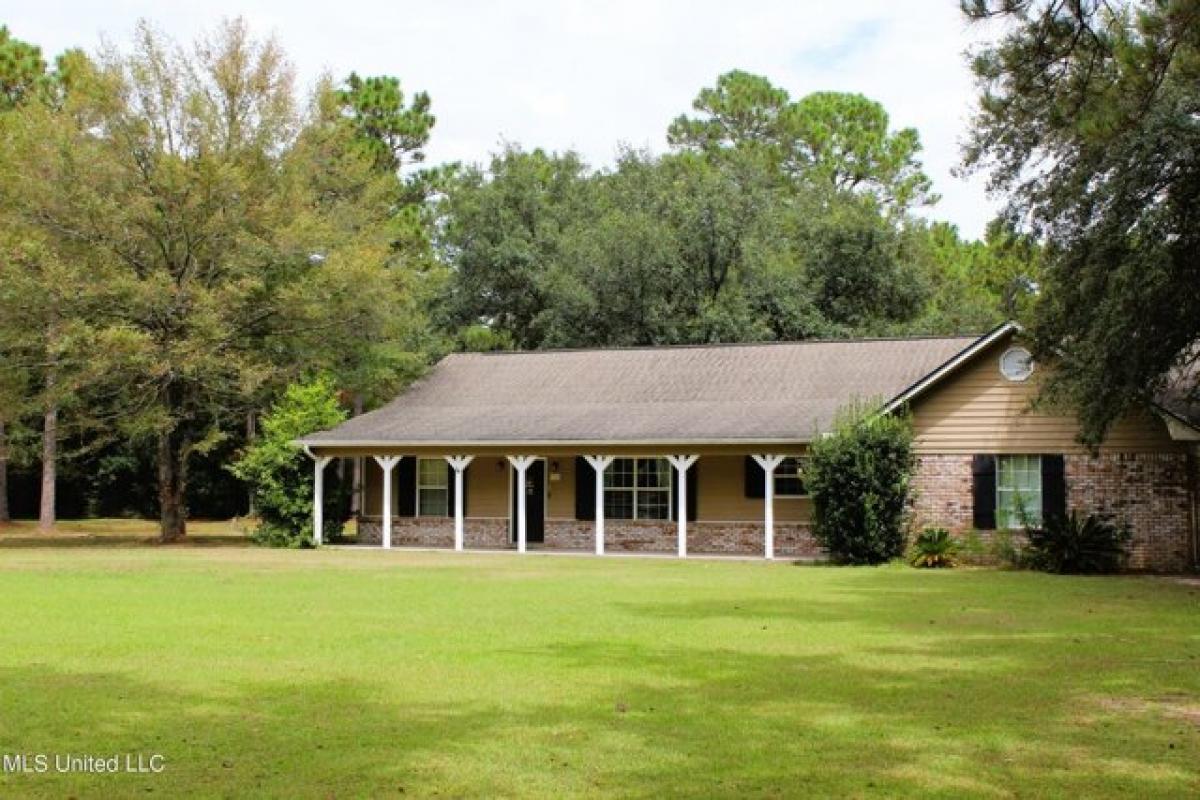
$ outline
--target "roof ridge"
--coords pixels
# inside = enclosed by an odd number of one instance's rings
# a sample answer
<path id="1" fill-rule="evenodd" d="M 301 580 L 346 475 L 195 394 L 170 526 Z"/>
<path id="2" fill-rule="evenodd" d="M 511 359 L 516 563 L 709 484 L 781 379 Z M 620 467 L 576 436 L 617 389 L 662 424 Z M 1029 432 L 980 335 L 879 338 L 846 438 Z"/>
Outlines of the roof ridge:
<path id="1" fill-rule="evenodd" d="M 525 350 L 506 350 L 453 352 L 449 356 L 492 356 L 543 355 L 561 353 L 594 352 L 617 352 L 728 348 L 739 347 L 768 347 L 792 345 L 837 344 L 855 344 L 885 342 L 947 341 L 961 339 L 974 341 L 986 336 L 987 332 L 938 335 L 893 336 L 838 338 L 815 338 L 799 340 L 777 340 L 753 342 L 727 342 L 648 345 L 614 345 L 591 347 L 572 347 Z"/>

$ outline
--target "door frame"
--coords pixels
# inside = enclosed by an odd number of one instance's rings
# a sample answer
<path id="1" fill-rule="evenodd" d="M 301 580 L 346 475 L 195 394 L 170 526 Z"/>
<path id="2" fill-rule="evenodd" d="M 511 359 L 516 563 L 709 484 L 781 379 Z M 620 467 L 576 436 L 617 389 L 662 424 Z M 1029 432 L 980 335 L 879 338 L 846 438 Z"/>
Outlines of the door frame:
<path id="1" fill-rule="evenodd" d="M 514 499 L 514 477 L 516 473 L 515 468 L 506 458 L 505 462 L 508 468 L 508 489 L 507 493 L 508 503 L 508 523 L 510 544 L 516 544 L 518 533 L 515 515 L 516 511 Z M 535 460 L 542 462 L 543 476 L 543 540 L 544 542 L 545 524 L 549 516 L 548 495 L 548 461 L 547 457 L 534 456 Z"/>

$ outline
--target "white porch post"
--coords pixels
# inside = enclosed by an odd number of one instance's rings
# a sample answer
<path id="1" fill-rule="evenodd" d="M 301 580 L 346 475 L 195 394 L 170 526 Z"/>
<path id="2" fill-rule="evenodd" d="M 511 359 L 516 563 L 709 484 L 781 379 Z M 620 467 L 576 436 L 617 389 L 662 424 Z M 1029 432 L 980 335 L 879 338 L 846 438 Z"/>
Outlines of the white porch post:
<path id="1" fill-rule="evenodd" d="M 467 467 L 473 460 L 474 456 L 445 456 L 446 461 L 455 470 L 455 551 L 462 551 L 464 547 L 464 504 L 463 499 L 464 473 Z"/>
<path id="2" fill-rule="evenodd" d="M 781 455 L 765 455 L 753 455 L 754 460 L 761 466 L 764 472 L 764 534 L 765 538 L 764 551 L 765 559 L 774 559 L 774 474 L 775 470 L 785 457 Z"/>
<path id="3" fill-rule="evenodd" d="M 699 455 L 676 455 L 667 457 L 668 462 L 676 469 L 678 477 L 677 512 L 677 555 L 682 558 L 687 556 L 687 486 L 686 475 L 687 471 L 698 459 Z"/>
<path id="4" fill-rule="evenodd" d="M 614 460 L 613 456 L 584 456 L 595 472 L 595 555 L 604 555 L 604 473 Z"/>
<path id="5" fill-rule="evenodd" d="M 535 460 L 535 456 L 507 456 L 508 460 L 517 472 L 517 535 L 518 553 L 526 553 L 526 472 L 528 468 Z"/>
<path id="6" fill-rule="evenodd" d="M 373 456 L 383 471 L 382 514 L 382 548 L 391 549 L 392 515 L 392 472 L 397 463 L 402 460 L 403 456 Z"/>
<path id="7" fill-rule="evenodd" d="M 306 453 L 314 460 L 313 511 L 313 539 L 315 545 L 321 546 L 323 538 L 323 478 L 325 467 L 331 462 L 332 457 L 315 455 L 310 448 L 305 447 Z"/>

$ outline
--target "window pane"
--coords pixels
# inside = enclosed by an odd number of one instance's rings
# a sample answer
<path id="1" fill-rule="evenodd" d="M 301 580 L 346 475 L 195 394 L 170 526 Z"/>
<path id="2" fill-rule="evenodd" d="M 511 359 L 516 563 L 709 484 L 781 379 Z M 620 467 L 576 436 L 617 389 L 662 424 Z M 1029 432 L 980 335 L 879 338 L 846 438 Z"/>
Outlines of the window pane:
<path id="1" fill-rule="evenodd" d="M 606 517 L 612 519 L 633 519 L 633 492 L 628 490 L 611 489 L 604 492 L 604 512 Z"/>
<path id="2" fill-rule="evenodd" d="M 638 459 L 636 464 L 637 474 L 637 487 L 642 488 L 668 488 L 670 484 L 670 478 L 669 465 L 665 459 Z"/>
<path id="3" fill-rule="evenodd" d="M 624 458 L 615 460 L 605 472 L 605 487 L 622 487 L 626 488 L 634 486 L 634 463 L 633 459 Z"/>
<path id="4" fill-rule="evenodd" d="M 445 488 L 420 488 L 419 493 L 419 512 L 421 516 L 447 516 L 448 493 Z"/>
<path id="5" fill-rule="evenodd" d="M 446 462 L 442 459 L 419 459 L 419 475 L 418 482 L 421 487 L 447 487 L 448 471 Z"/>
<path id="6" fill-rule="evenodd" d="M 1041 457 L 1037 455 L 1002 455 L 997 458 L 997 522 L 1000 527 L 1007 528 L 1022 527 L 1026 524 L 1036 526 L 1041 524 L 1042 489 L 1041 484 Z"/>
<path id="7" fill-rule="evenodd" d="M 802 459 L 795 457 L 788 457 L 783 460 L 775 470 L 775 495 L 780 496 L 803 496 L 807 494 L 803 484 L 802 476 L 803 464 Z"/>
<path id="8" fill-rule="evenodd" d="M 640 490 L 637 495 L 637 519 L 670 519 L 669 504 L 670 495 L 669 490 Z"/>

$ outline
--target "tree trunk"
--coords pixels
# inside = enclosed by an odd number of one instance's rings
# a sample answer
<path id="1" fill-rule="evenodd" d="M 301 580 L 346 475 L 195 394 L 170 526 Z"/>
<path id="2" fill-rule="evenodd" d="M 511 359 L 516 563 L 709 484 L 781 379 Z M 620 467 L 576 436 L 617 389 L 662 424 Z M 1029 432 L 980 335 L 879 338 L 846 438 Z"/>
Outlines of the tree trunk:
<path id="1" fill-rule="evenodd" d="M 246 428 L 245 432 L 247 448 L 256 440 L 256 417 L 254 411 L 248 411 L 246 418 Z M 256 516 L 256 511 L 254 503 L 254 495 L 253 488 L 247 487 L 247 516 L 252 517 Z"/>
<path id="2" fill-rule="evenodd" d="M 39 517 L 39 530 L 48 531 L 54 528 L 56 521 L 56 478 L 58 429 L 58 406 L 53 404 L 45 411 L 44 420 L 42 458 L 42 475 Z M 52 375 L 48 382 L 53 385 Z"/>
<path id="3" fill-rule="evenodd" d="M 186 482 L 185 457 L 179 442 L 171 432 L 159 433 L 157 456 L 158 494 L 160 506 L 160 541 L 166 542 L 180 541 L 186 534 L 186 510 L 184 497 Z"/>
<path id="4" fill-rule="evenodd" d="M 10 522 L 10 515 L 7 491 L 7 473 L 8 461 L 7 438 L 5 424 L 0 420 L 0 524 Z"/>
<path id="5" fill-rule="evenodd" d="M 361 502 L 364 467 L 364 459 L 356 456 L 353 460 L 353 468 L 350 512 L 352 517 L 357 517 L 361 510 Z M 353 402 L 353 417 L 363 414 L 364 402 L 362 393 L 356 393 Z"/>

